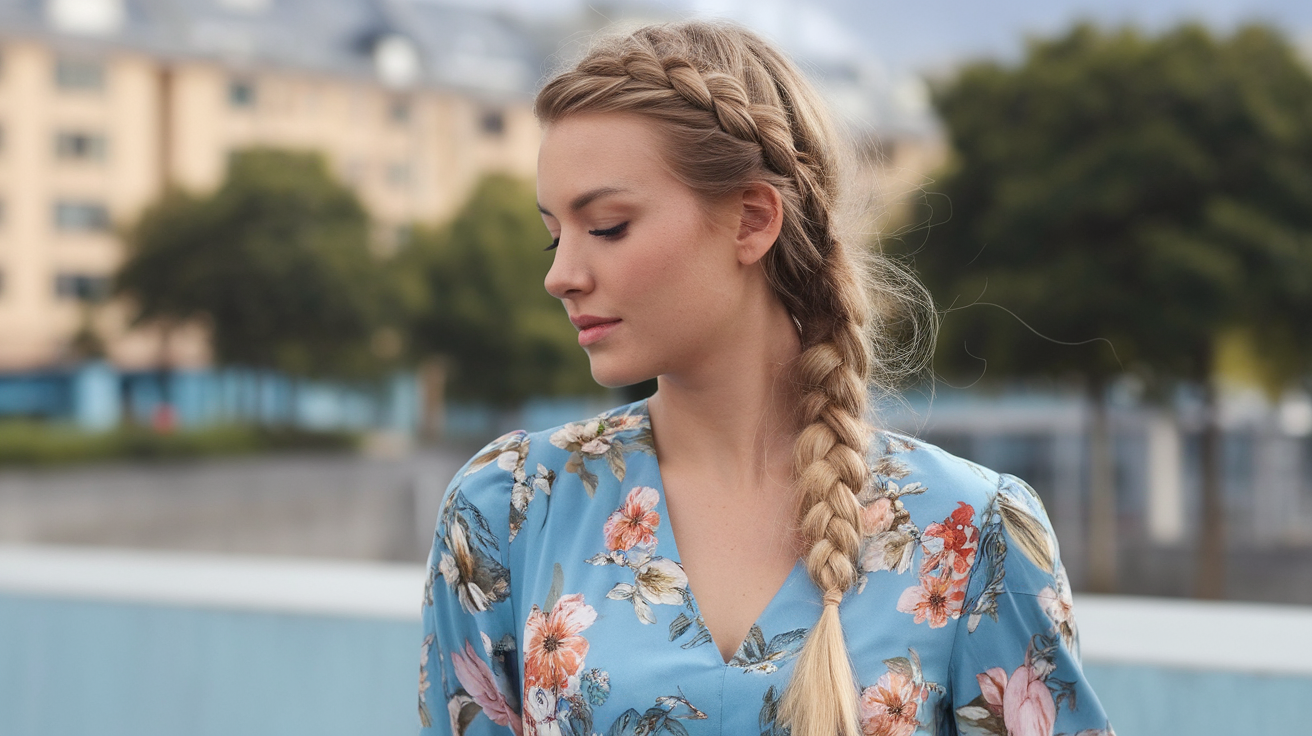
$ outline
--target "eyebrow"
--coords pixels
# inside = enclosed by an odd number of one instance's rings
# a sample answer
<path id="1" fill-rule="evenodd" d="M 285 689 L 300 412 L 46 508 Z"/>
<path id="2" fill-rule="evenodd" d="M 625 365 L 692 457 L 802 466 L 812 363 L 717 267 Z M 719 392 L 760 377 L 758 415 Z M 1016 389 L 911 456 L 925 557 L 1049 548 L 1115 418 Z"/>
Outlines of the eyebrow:
<path id="1" fill-rule="evenodd" d="M 608 196 L 621 193 L 626 193 L 628 190 L 618 187 L 607 186 L 594 189 L 584 193 L 575 198 L 570 204 L 570 210 L 576 212 L 582 209 L 597 199 Z M 538 203 L 538 210 L 543 214 L 554 217 L 553 214 Z"/>

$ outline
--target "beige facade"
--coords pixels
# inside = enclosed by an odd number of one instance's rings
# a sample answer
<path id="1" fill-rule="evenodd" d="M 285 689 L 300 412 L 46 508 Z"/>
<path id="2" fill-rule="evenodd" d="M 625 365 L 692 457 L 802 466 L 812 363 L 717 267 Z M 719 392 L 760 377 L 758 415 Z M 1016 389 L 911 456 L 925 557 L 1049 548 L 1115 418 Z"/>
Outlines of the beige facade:
<path id="1" fill-rule="evenodd" d="M 370 77 L 152 57 L 142 52 L 37 39 L 0 40 L 0 370 L 38 368 L 58 362 L 83 323 L 91 318 L 114 363 L 126 369 L 157 364 L 161 347 L 153 331 L 127 328 L 127 305 L 95 302 L 124 256 L 116 230 L 128 225 L 170 182 L 201 192 L 221 182 L 230 151 L 255 144 L 323 152 L 338 175 L 355 188 L 378 223 L 377 246 L 386 250 L 411 222 L 435 223 L 450 215 L 482 174 L 494 170 L 532 176 L 539 133 L 527 100 L 513 97 L 487 98 L 471 93 L 432 87 L 393 89 Z M 176 335 L 170 342 L 171 361 L 180 365 L 202 365 L 208 360 L 203 333 L 198 329 Z"/>

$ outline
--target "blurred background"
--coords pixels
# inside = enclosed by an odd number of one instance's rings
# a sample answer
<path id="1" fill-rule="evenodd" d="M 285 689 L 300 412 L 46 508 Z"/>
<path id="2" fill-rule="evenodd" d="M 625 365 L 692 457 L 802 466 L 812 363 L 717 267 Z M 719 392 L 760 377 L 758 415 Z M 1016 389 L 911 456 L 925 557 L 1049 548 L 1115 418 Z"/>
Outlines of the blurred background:
<path id="1" fill-rule="evenodd" d="M 917 270 L 943 313 L 933 374 L 881 408 L 881 422 L 1031 483 L 1046 501 L 1081 610 L 1087 668 L 1119 734 L 1308 733 L 1299 704 L 1312 697 L 1312 6 L 1295 0 L 1208 0 L 889 3 L 851 0 L 536 0 L 0 0 L 0 734 L 395 733 L 413 732 L 419 595 L 441 490 L 473 449 L 510 428 L 544 429 L 650 393 L 652 385 L 600 390 L 559 304 L 541 288 L 551 257 L 532 191 L 538 133 L 530 99 L 545 77 L 608 25 L 707 16 L 734 19 L 779 42 L 811 76 L 852 141 L 854 237 Z"/>

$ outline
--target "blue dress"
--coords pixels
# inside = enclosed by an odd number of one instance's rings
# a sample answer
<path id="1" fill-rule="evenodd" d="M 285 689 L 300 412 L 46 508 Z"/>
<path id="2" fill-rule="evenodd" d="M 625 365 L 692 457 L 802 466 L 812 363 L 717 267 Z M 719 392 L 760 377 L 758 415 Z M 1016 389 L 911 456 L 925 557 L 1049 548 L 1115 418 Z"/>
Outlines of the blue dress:
<path id="1" fill-rule="evenodd" d="M 561 736 L 672 734 L 776 735 L 788 732 L 774 717 L 797 654 L 821 610 L 821 596 L 799 561 L 727 665 L 703 623 L 670 530 L 646 403 L 642 400 L 586 421 L 538 433 L 513 432 L 488 445 L 458 472 L 442 500 L 424 597 L 418 712 L 426 734 L 519 734 Z M 848 593 L 839 610 L 860 689 L 860 722 L 866 735 L 987 734 L 998 736 L 1096 736 L 1113 732 L 1083 675 L 1069 589 L 1053 533 L 1037 494 L 1021 480 L 983 468 L 913 438 L 877 431 L 868 454 L 870 481 L 861 494 L 863 535 L 859 586 Z"/>

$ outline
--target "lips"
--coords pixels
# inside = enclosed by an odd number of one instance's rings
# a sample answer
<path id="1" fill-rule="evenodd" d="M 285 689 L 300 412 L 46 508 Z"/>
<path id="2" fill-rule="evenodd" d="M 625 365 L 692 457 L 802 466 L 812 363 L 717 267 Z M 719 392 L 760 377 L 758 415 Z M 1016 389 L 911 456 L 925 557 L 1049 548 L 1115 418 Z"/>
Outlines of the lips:
<path id="1" fill-rule="evenodd" d="M 618 318 L 611 318 L 588 315 L 570 316 L 571 323 L 579 330 L 578 340 L 581 347 L 585 347 L 599 341 L 616 328 L 623 321 Z"/>

